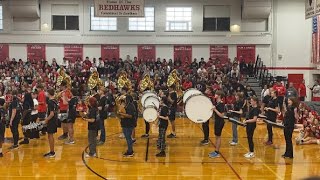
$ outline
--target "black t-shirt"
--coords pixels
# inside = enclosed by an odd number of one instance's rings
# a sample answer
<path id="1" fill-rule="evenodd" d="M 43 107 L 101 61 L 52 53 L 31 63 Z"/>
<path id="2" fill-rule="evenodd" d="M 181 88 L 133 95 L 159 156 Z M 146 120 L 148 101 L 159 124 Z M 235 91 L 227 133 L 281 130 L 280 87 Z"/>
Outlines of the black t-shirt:
<path id="1" fill-rule="evenodd" d="M 247 98 L 248 97 L 251 97 L 255 95 L 256 95 L 255 91 L 251 89 L 250 90 L 246 90 L 245 94 Z"/>
<path id="2" fill-rule="evenodd" d="M 248 119 L 253 119 L 254 117 L 259 115 L 260 113 L 260 109 L 257 107 L 252 107 L 251 105 L 250 109 Z M 256 123 L 255 121 L 254 123 Z"/>
<path id="3" fill-rule="evenodd" d="M 200 82 L 201 83 L 197 83 L 195 87 L 195 88 L 203 93 L 204 93 L 206 89 L 206 85 L 205 84 Z"/>
<path id="4" fill-rule="evenodd" d="M 169 94 L 170 98 L 174 101 L 173 102 L 171 105 L 171 109 L 176 109 L 177 107 L 177 94 L 174 90 L 174 92 L 172 92 Z"/>
<path id="5" fill-rule="evenodd" d="M 75 120 L 77 113 L 76 109 L 78 102 L 78 98 L 76 97 L 72 97 L 69 102 L 68 107 L 68 114 L 69 118 L 73 119 L 74 118 Z"/>
<path id="6" fill-rule="evenodd" d="M 167 117 L 169 116 L 169 108 L 166 106 L 162 106 L 160 110 L 160 116 Z M 159 127 L 163 128 L 167 128 L 168 124 L 168 120 L 167 120 L 160 118 L 159 119 Z"/>
<path id="7" fill-rule="evenodd" d="M 47 116 L 49 116 L 51 111 L 55 112 L 54 113 L 54 116 L 48 121 L 55 121 L 57 120 L 58 110 L 58 105 L 56 101 L 51 99 L 50 98 L 47 104 L 48 109 L 47 114 Z"/>
<path id="8" fill-rule="evenodd" d="M 220 102 L 218 104 L 217 102 L 216 108 L 220 113 L 224 113 L 225 111 L 225 107 L 224 103 Z M 219 116 L 215 113 L 214 112 L 215 120 L 218 121 L 224 121 L 224 119 Z"/>
<path id="9" fill-rule="evenodd" d="M 270 111 L 266 111 L 266 115 L 268 120 L 275 121 L 277 117 L 277 113 L 273 111 L 269 110 Z M 278 100 L 276 99 L 270 98 L 270 99 L 266 107 L 268 107 L 274 109 L 278 106 Z"/>
<path id="10" fill-rule="evenodd" d="M 287 110 L 284 116 L 284 126 L 287 127 L 294 128 L 296 118 L 295 120 L 295 113 L 294 111 L 295 107 L 289 106 L 287 109 Z"/>
<path id="11" fill-rule="evenodd" d="M 95 121 L 93 122 L 88 122 L 88 130 L 99 130 L 99 123 L 97 117 L 98 109 L 96 108 L 89 108 L 89 112 L 88 117 L 90 119 L 95 119 Z"/>
<path id="12" fill-rule="evenodd" d="M 0 108 L 0 125 L 5 125 L 6 123 L 6 121 L 5 116 L 6 112 L 4 108 Z"/>
<path id="13" fill-rule="evenodd" d="M 238 101 L 236 101 L 234 105 L 234 111 L 239 111 L 243 108 L 244 102 L 240 100 Z M 232 115 L 234 117 L 240 118 L 242 116 L 240 114 L 236 113 L 233 112 Z"/>
<path id="14" fill-rule="evenodd" d="M 270 99 L 271 99 L 271 96 L 270 95 L 266 95 L 263 99 L 262 101 L 266 106 L 268 104 Z"/>
<path id="15" fill-rule="evenodd" d="M 10 119 L 12 115 L 12 110 L 15 109 L 16 109 L 16 114 L 15 118 L 17 118 L 21 117 L 20 112 L 21 114 L 21 108 L 19 103 L 19 99 L 18 101 L 17 97 L 13 97 L 13 99 L 9 106 L 9 115 Z"/>
<path id="16" fill-rule="evenodd" d="M 133 103 L 131 103 L 127 105 L 125 109 L 126 110 L 126 114 L 128 114 L 132 116 L 131 118 L 121 118 L 121 126 L 127 128 L 134 127 L 135 125 L 135 121 L 134 117 L 135 117 L 136 110 Z"/>
<path id="17" fill-rule="evenodd" d="M 100 118 L 104 120 L 105 119 L 107 118 L 108 110 L 108 103 L 109 105 L 108 98 L 105 96 L 104 96 L 100 98 L 99 103 L 99 107 L 103 108 L 101 109 L 103 110 L 99 110 Z"/>

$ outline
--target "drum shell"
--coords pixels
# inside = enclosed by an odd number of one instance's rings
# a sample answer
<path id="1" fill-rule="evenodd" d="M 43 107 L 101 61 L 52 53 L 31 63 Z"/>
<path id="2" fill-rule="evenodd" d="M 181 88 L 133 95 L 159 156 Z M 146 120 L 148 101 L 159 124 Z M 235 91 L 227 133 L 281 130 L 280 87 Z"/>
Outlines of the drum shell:
<path id="1" fill-rule="evenodd" d="M 157 94 L 153 91 L 146 91 L 142 93 L 140 101 L 143 106 L 144 104 L 144 102 L 146 98 L 150 96 L 154 96 L 157 97 Z"/>
<path id="2" fill-rule="evenodd" d="M 183 103 L 186 103 L 187 100 L 190 96 L 198 94 L 202 94 L 202 92 L 194 88 L 192 88 L 188 89 L 188 90 L 184 92 L 183 97 Z M 192 93 L 189 95 L 188 95 L 192 90 L 193 91 L 195 92 L 193 93 Z M 187 94 L 188 96 L 187 98 Z"/>
<path id="3" fill-rule="evenodd" d="M 192 95 L 189 97 L 188 98 L 186 101 L 185 105 L 184 106 L 185 113 L 188 118 L 192 121 L 196 123 L 203 123 L 210 119 L 212 117 L 213 113 L 213 111 L 211 110 L 210 117 L 207 119 L 202 120 L 196 119 L 190 119 L 192 118 L 188 117 L 188 113 L 186 112 L 187 110 L 186 106 L 188 105 L 188 100 L 189 102 L 192 98 L 201 96 L 202 97 L 203 97 L 209 101 L 206 102 L 210 102 L 210 104 L 206 104 L 210 106 L 209 109 L 213 109 L 211 108 L 213 108 L 213 105 L 210 99 L 211 98 L 209 98 L 205 96 L 201 93 L 202 94 L 196 94 Z"/>
<path id="4" fill-rule="evenodd" d="M 143 104 L 143 108 L 144 106 L 145 108 L 151 105 L 154 105 L 158 110 L 160 106 L 160 101 L 158 97 L 152 96 L 150 96 L 146 98 Z M 154 102 L 155 103 L 149 104 L 146 103 L 148 99 L 154 99 L 153 103 Z"/>
<path id="5" fill-rule="evenodd" d="M 144 110 L 142 115 L 143 115 L 144 120 L 148 122 L 152 122 L 156 121 L 158 116 L 158 112 L 156 106 L 152 105 L 147 106 Z M 152 119 L 146 118 L 145 112 L 146 114 L 148 109 L 149 110 L 152 109 L 153 109 L 156 114 L 153 115 L 155 115 Z"/>

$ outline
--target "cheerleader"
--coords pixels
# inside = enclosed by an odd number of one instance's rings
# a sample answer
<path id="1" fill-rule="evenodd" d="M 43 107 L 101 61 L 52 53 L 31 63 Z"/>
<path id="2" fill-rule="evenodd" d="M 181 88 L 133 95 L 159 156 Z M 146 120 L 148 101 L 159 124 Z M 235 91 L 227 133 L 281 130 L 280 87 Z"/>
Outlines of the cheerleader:
<path id="1" fill-rule="evenodd" d="M 250 100 L 251 106 L 249 112 L 248 117 L 244 122 L 246 125 L 247 138 L 249 146 L 249 152 L 244 155 L 245 158 L 251 158 L 255 157 L 254 150 L 254 148 L 253 137 L 256 126 L 256 122 L 259 114 L 260 114 L 260 110 L 258 107 L 258 99 L 256 96 L 252 96 Z"/>

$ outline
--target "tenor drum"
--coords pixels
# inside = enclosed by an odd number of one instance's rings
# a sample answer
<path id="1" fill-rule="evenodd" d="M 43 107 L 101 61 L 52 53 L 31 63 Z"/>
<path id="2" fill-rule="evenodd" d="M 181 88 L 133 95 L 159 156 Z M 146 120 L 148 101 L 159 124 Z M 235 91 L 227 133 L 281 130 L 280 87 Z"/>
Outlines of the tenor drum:
<path id="1" fill-rule="evenodd" d="M 196 95 L 192 95 L 186 100 L 185 109 L 185 113 L 188 118 L 195 123 L 203 123 L 207 121 L 212 117 L 213 111 L 213 105 L 210 99 L 207 97 L 201 94 L 194 94 Z"/>
<path id="2" fill-rule="evenodd" d="M 153 105 L 149 105 L 151 106 L 147 106 L 144 110 L 143 113 L 143 117 L 145 121 L 149 122 L 153 122 L 157 119 L 158 115 L 158 113 L 157 108 Z"/>
<path id="3" fill-rule="evenodd" d="M 160 106 L 160 101 L 158 97 L 152 96 L 150 96 L 146 98 L 143 104 L 144 109 L 145 108 L 151 105 L 155 106 L 158 110 Z"/>
<path id="4" fill-rule="evenodd" d="M 188 89 L 188 90 L 184 92 L 183 99 L 183 103 L 186 103 L 186 100 L 191 96 L 197 94 L 202 94 L 202 92 L 194 88 L 192 88 Z"/>
<path id="5" fill-rule="evenodd" d="M 146 91 L 142 94 L 141 99 L 141 103 L 143 106 L 146 99 L 147 98 L 151 96 L 157 97 L 157 94 L 155 92 L 151 91 Z"/>

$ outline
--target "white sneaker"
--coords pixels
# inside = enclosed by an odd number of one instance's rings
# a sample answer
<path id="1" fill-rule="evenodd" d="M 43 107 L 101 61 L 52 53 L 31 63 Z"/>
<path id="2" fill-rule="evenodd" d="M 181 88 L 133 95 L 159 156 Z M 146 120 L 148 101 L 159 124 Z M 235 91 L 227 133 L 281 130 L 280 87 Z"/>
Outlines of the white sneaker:
<path id="1" fill-rule="evenodd" d="M 71 141 L 69 140 L 64 143 L 64 144 L 68 145 L 72 145 L 75 144 L 75 141 Z"/>
<path id="2" fill-rule="evenodd" d="M 251 153 L 249 152 L 243 155 L 245 157 L 249 155 Z"/>
<path id="3" fill-rule="evenodd" d="M 255 156 L 256 155 L 252 152 L 250 152 L 244 156 L 246 157 L 244 158 L 254 158 Z"/>
<path id="4" fill-rule="evenodd" d="M 90 155 L 86 153 L 85 156 L 85 158 L 90 158 L 97 157 L 97 154 L 96 153 L 92 155 Z"/>
<path id="5" fill-rule="evenodd" d="M 232 141 L 233 142 L 228 143 L 232 146 L 236 146 L 238 143 Z"/>
<path id="6" fill-rule="evenodd" d="M 123 133 L 122 132 L 119 136 L 119 138 L 124 138 L 125 137 Z"/>

